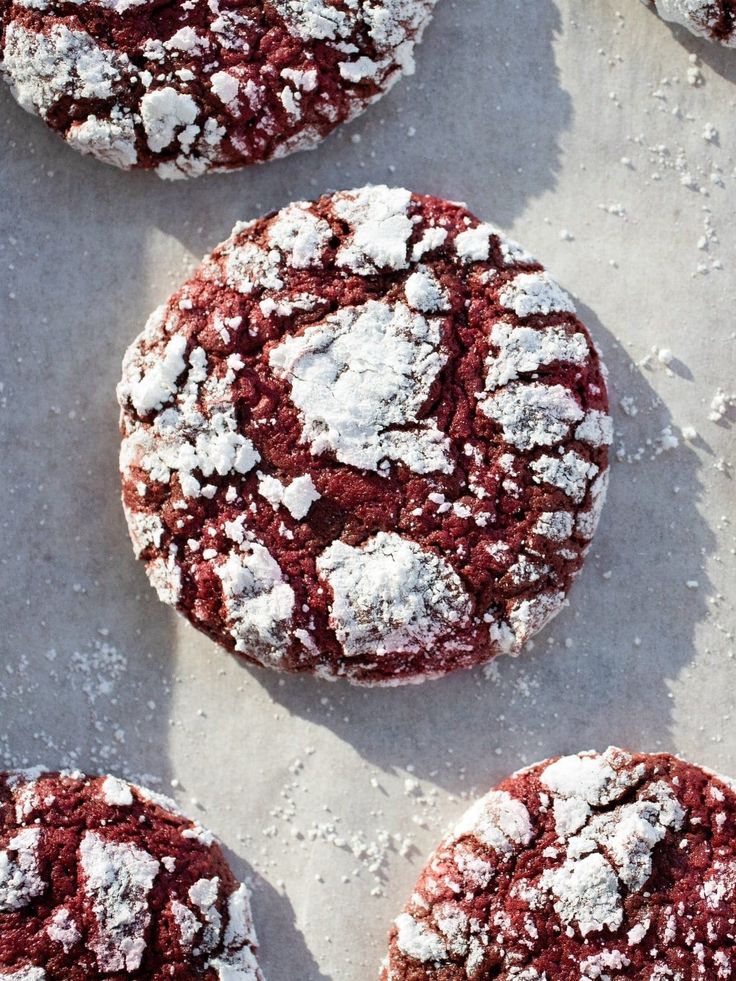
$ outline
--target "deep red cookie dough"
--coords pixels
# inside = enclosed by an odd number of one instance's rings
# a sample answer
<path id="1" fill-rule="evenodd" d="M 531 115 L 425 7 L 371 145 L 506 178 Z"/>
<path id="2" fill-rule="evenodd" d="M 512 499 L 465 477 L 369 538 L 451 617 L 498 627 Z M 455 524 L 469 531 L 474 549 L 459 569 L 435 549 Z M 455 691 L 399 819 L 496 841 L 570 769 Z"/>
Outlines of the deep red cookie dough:
<path id="1" fill-rule="evenodd" d="M 52 773 L 36 770 L 0 773 L 0 978 L 16 981 L 85 981 L 122 979 L 236 981 L 264 981 L 255 959 L 256 943 L 246 887 L 236 881 L 211 833 L 176 812 L 173 801 L 114 777 L 89 777 L 73 772 Z"/>
<path id="2" fill-rule="evenodd" d="M 666 20 L 684 26 L 695 35 L 707 38 L 731 47 L 736 47 L 736 0 L 645 0 Z"/>
<path id="3" fill-rule="evenodd" d="M 473 806 L 428 861 L 412 897 L 391 930 L 388 957 L 382 973 L 382 981 L 569 981 L 635 979 L 639 981 L 731 980 L 736 974 L 734 908 L 736 893 L 736 796 L 732 782 L 667 754 L 642 755 L 611 748 L 602 754 L 588 753 L 545 761 L 510 777 Z"/>
<path id="4" fill-rule="evenodd" d="M 611 431 L 603 367 L 570 299 L 530 255 L 458 204 L 384 187 L 369 187 L 291 206 L 237 228 L 153 317 L 126 355 L 121 385 L 123 499 L 133 541 L 159 594 L 215 640 L 254 663 L 370 684 L 415 681 L 482 662 L 500 651 L 516 652 L 560 608 L 591 540 L 604 496 Z"/>
<path id="5" fill-rule="evenodd" d="M 155 168 L 162 177 L 178 178 L 255 163 L 315 145 L 340 123 L 349 120 L 382 95 L 403 74 L 413 72 L 413 49 L 430 17 L 434 0 L 196 0 L 0 0 L 0 66 L 21 106 L 40 115 L 76 149 L 123 168 Z"/>

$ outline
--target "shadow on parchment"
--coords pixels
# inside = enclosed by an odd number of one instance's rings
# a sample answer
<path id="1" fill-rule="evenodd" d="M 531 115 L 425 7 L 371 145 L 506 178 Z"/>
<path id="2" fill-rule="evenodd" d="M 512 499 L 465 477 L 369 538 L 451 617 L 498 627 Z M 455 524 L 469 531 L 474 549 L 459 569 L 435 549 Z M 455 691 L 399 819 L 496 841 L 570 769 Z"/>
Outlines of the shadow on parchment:
<path id="1" fill-rule="evenodd" d="M 296 915 L 293 905 L 286 895 L 278 891 L 264 878 L 254 871 L 250 865 L 229 849 L 224 848 L 225 856 L 239 881 L 247 882 L 250 888 L 253 914 L 259 945 L 258 960 L 268 981 L 288 978 L 295 965 L 299 964 L 299 981 L 332 981 L 319 968 L 296 925 Z"/>
<path id="2" fill-rule="evenodd" d="M 41 763 L 52 768 L 73 766 L 91 772 L 115 772 L 165 790 L 170 776 L 166 748 L 173 654 L 171 625 L 149 588 L 144 588 L 127 536 L 119 498 L 117 409 L 114 397 L 124 339 L 130 335 L 130 317 L 142 317 L 150 298 L 138 286 L 142 251 L 132 247 L 125 223 L 115 221 L 122 205 L 65 166 L 75 160 L 55 138 L 14 106 L 3 87 L 0 102 L 8 111 L 0 125 L 0 168 L 4 189 L 0 214 L 0 234 L 3 288 L 0 292 L 0 353 L 3 409 L 0 424 L 0 467 L 3 491 L 0 548 L 3 587 L 0 591 L 0 767 Z"/>

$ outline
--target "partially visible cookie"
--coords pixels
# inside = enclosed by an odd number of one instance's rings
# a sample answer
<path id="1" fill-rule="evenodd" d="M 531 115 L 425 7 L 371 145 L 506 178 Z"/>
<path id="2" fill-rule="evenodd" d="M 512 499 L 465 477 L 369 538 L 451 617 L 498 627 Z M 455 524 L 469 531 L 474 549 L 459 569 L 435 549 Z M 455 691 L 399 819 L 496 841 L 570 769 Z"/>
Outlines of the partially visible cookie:
<path id="1" fill-rule="evenodd" d="M 644 0 L 652 5 L 665 20 L 684 26 L 694 34 L 736 48 L 736 0 Z"/>
<path id="2" fill-rule="evenodd" d="M 87 777 L 79 773 L 53 773 L 40 770 L 0 773 L 0 978 L 16 981 L 86 981 L 131 978 L 153 981 L 264 981 L 256 961 L 256 942 L 246 887 L 237 882 L 212 834 L 176 812 L 172 801 L 115 777 Z"/>
<path id="3" fill-rule="evenodd" d="M 403 74 L 413 72 L 413 49 L 428 21 L 436 0 L 257 0 L 235 3 L 223 0 L 0 0 L 0 66 L 18 102 L 27 110 L 39 114 L 75 148 L 121 168 L 154 168 L 164 178 L 178 178 L 255 163 L 315 145 L 339 124 L 350 119 L 385 92 Z"/>
<path id="4" fill-rule="evenodd" d="M 374 685 L 416 681 L 479 663 L 502 651 L 515 652 L 560 609 L 593 536 L 605 494 L 611 429 L 604 372 L 598 354 L 569 297 L 531 255 L 460 205 L 380 185 L 336 193 L 238 226 L 155 315 L 126 354 L 121 385 L 123 498 L 133 544 L 160 596 L 221 644 L 253 663 Z"/>
<path id="5" fill-rule="evenodd" d="M 730 781 L 667 754 L 645 755 L 609 748 L 603 755 L 591 752 L 545 761 L 513 775 L 473 805 L 427 863 L 409 903 L 393 925 L 382 981 L 603 981 L 683 981 L 731 979 L 736 975 L 734 904 L 736 900 L 736 794 Z"/>

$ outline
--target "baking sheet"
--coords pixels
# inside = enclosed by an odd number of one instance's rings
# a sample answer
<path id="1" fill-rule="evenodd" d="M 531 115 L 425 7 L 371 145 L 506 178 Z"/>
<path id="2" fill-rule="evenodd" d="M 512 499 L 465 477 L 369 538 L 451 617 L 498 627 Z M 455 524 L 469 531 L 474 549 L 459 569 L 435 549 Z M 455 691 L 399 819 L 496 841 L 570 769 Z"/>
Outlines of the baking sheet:
<path id="1" fill-rule="evenodd" d="M 75 155 L 0 90 L 0 470 L 2 474 L 0 637 L 0 765 L 70 765 L 119 773 L 170 793 L 222 837 L 239 874 L 251 876 L 263 967 L 269 981 L 360 981 L 375 977 L 390 920 L 406 899 L 425 855 L 470 797 L 518 766 L 552 754 L 617 743 L 648 750 L 667 749 L 736 775 L 734 624 L 734 482 L 736 418 L 731 408 L 718 420 L 717 391 L 735 392 L 736 226 L 736 55 L 671 29 L 635 0 L 442 0 L 418 57 L 417 75 L 317 150 L 245 172 L 169 185 L 147 174 L 126 175 Z M 377 692 L 259 672 L 240 666 L 157 602 L 132 554 L 118 500 L 116 383 L 123 351 L 153 309 L 234 223 L 297 199 L 370 181 L 396 183 L 466 202 L 531 248 L 573 293 L 609 364 L 616 419 L 616 462 L 608 504 L 585 571 L 572 591 L 571 604 L 524 657 L 423 686 Z"/>

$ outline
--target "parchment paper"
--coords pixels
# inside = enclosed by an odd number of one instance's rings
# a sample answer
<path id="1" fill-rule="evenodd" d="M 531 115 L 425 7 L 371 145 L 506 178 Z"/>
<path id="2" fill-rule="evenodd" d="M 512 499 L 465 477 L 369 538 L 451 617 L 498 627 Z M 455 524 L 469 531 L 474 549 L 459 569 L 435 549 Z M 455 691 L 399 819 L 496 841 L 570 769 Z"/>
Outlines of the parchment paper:
<path id="1" fill-rule="evenodd" d="M 425 855 L 472 796 L 520 765 L 553 754 L 616 743 L 648 750 L 667 749 L 736 775 L 734 711 L 734 413 L 715 394 L 734 392 L 736 55 L 668 27 L 636 0 L 489 0 L 442 0 L 418 57 L 417 75 L 316 151 L 243 172 L 169 185 L 148 174 L 127 175 L 75 154 L 0 91 L 1 520 L 0 765 L 43 763 L 117 772 L 172 794 L 223 838 L 238 872 L 251 877 L 264 970 L 269 981 L 362 981 L 376 976 L 390 920 L 406 900 Z M 417 688 L 370 691 L 246 670 L 159 603 L 133 557 L 118 499 L 116 385 L 122 353 L 150 312 L 235 222 L 331 188 L 390 182 L 461 200 L 523 241 L 573 293 L 609 364 L 617 430 L 611 494 L 586 569 L 571 593 L 571 605 L 523 657 Z"/>

